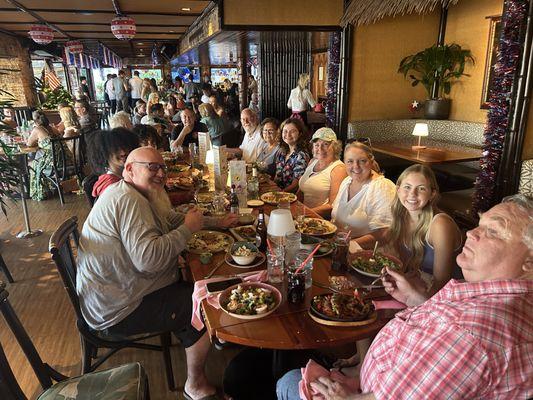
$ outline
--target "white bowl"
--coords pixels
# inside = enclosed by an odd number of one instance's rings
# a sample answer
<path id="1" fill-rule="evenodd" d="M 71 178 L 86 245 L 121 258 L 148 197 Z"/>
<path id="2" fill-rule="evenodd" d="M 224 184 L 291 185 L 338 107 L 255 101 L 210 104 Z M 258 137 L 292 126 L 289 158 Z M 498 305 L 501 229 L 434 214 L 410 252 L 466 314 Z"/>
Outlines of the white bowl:
<path id="1" fill-rule="evenodd" d="M 230 254 L 233 259 L 237 264 L 242 265 L 247 265 L 252 263 L 256 259 L 258 252 L 257 247 L 253 244 L 249 242 L 242 241 L 238 241 L 233 244 L 231 248 Z M 249 256 L 238 256 L 234 255 L 235 251 L 242 246 L 246 247 L 252 251 L 252 254 Z"/>

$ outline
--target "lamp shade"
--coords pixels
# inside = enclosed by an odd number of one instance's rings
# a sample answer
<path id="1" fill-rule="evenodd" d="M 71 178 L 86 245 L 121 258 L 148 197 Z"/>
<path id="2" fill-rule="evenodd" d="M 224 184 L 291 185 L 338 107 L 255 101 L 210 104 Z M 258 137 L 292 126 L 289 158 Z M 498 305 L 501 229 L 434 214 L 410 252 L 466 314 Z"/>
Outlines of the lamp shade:
<path id="1" fill-rule="evenodd" d="M 39 44 L 44 45 L 48 44 L 52 42 L 54 38 L 54 31 L 49 26 L 42 24 L 32 25 L 28 33 L 31 39 L 35 42 Z"/>
<path id="2" fill-rule="evenodd" d="M 417 136 L 428 136 L 428 127 L 427 123 L 416 123 L 414 128 L 412 132 L 412 135 Z"/>
<path id="3" fill-rule="evenodd" d="M 78 54 L 83 52 L 83 45 L 80 41 L 74 40 L 75 41 L 70 41 L 66 42 L 65 47 L 66 50 L 70 53 L 74 54 Z"/>
<path id="4" fill-rule="evenodd" d="M 129 40 L 133 38 L 136 33 L 136 29 L 135 20 L 129 16 L 117 15 L 111 22 L 111 30 L 113 34 L 117 39 L 122 40 Z"/>
<path id="5" fill-rule="evenodd" d="M 267 233 L 272 236 L 276 236 L 283 237 L 288 233 L 293 232 L 296 230 L 292 216 L 291 211 L 287 209 L 274 209 L 270 214 L 267 230 Z"/>

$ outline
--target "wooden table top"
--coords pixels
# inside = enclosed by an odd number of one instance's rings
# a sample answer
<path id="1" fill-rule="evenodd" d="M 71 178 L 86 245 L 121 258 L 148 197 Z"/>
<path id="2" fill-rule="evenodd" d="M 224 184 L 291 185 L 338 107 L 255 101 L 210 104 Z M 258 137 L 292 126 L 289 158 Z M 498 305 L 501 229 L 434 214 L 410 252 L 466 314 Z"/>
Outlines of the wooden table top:
<path id="1" fill-rule="evenodd" d="M 412 142 L 408 141 L 402 142 L 372 142 L 372 149 L 376 152 L 381 153 L 400 158 L 410 161 L 423 164 L 435 164 L 472 161 L 479 160 L 482 156 L 482 150 L 477 148 L 452 144 L 433 140 L 425 140 L 424 137 L 422 145 L 428 146 L 424 149 L 418 150 L 414 150 L 410 147 L 416 144 L 414 138 Z"/>
<path id="2" fill-rule="evenodd" d="M 209 305 L 205 300 L 202 304 L 206 326 L 211 336 L 215 336 L 228 342 L 255 347 L 281 350 L 290 349 L 314 349 L 347 343 L 352 343 L 357 340 L 374 336 L 388 321 L 393 316 L 394 312 L 390 310 L 380 310 L 376 321 L 368 325 L 357 327 L 332 327 L 319 324 L 309 317 L 308 310 L 312 297 L 329 291 L 314 285 L 306 293 L 305 302 L 296 305 L 286 302 L 286 283 L 279 284 L 275 284 L 282 294 L 283 298 L 282 303 L 276 311 L 268 316 L 257 320 L 243 320 L 232 317 L 224 312 Z M 210 264 L 206 265 L 201 264 L 197 254 L 188 253 L 188 261 L 193 281 L 202 280 L 224 257 L 224 252 L 215 254 Z M 328 277 L 331 273 L 331 257 L 314 258 L 313 280 L 323 284 L 328 284 Z M 215 276 L 227 276 L 252 271 L 266 269 L 266 262 L 255 268 L 248 269 L 236 268 L 225 263 L 217 269 Z M 372 278 L 364 277 L 354 272 L 351 275 L 353 281 L 362 285 L 369 284 Z M 271 183 L 260 188 L 262 192 L 273 190 L 277 187 Z M 269 214 L 275 207 L 264 204 L 265 213 Z M 298 206 L 296 202 L 291 205 L 293 216 Z M 319 216 L 310 210 L 306 214 L 315 217 Z"/>

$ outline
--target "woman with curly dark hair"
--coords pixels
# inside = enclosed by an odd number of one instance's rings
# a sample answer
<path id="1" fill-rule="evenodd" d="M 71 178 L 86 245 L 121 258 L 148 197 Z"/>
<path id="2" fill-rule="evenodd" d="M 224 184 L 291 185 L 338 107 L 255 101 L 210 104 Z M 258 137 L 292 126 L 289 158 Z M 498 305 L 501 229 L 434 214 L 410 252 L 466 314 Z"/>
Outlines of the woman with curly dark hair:
<path id="1" fill-rule="evenodd" d="M 127 129 L 121 128 L 116 128 L 108 131 L 101 130 L 94 133 L 88 143 L 88 150 L 87 148 L 89 162 L 94 172 L 100 175 L 93 188 L 92 196 L 99 197 L 108 186 L 121 180 L 125 161 L 130 152 L 139 146 L 139 141 L 136 135 Z"/>
<path id="2" fill-rule="evenodd" d="M 138 138 L 140 147 L 148 146 L 153 147 L 157 149 L 159 146 L 159 135 L 156 128 L 150 125 L 137 124 L 133 127 L 133 131 Z"/>
<path id="3" fill-rule="evenodd" d="M 295 192 L 298 188 L 298 183 L 300 178 L 306 170 L 309 159 L 306 137 L 306 127 L 300 119 L 292 118 L 287 118 L 281 125 L 282 138 L 281 147 L 276 159 L 276 170 L 275 181 L 278 186 L 287 192 Z"/>

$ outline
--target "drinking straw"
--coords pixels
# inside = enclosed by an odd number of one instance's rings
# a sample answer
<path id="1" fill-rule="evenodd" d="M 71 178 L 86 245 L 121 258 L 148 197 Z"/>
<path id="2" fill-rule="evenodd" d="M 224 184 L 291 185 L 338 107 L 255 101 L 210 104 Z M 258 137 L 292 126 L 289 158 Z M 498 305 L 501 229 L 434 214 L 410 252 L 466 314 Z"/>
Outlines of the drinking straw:
<path id="1" fill-rule="evenodd" d="M 267 245 L 271 253 L 274 253 L 272 246 L 272 245 L 269 239 L 267 237 Z"/>
<path id="2" fill-rule="evenodd" d="M 301 264 L 301 265 L 296 269 L 295 274 L 301 273 L 300 272 L 308 261 L 311 259 L 318 250 L 320 247 L 320 242 L 309 255 Z"/>
<path id="3" fill-rule="evenodd" d="M 346 233 L 345 240 L 348 240 L 350 237 L 352 231 L 350 230 Z"/>

